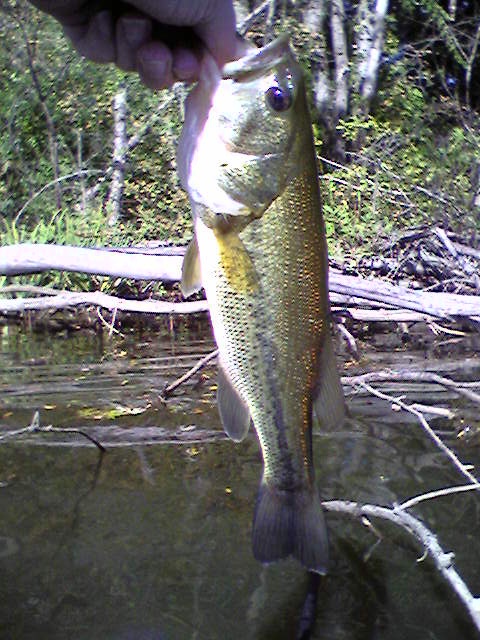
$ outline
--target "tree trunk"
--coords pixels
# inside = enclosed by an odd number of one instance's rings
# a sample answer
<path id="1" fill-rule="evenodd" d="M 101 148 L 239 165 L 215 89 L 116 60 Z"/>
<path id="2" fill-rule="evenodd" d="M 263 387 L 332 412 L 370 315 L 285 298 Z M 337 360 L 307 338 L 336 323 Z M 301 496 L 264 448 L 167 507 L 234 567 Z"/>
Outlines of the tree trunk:
<path id="1" fill-rule="evenodd" d="M 113 168 L 110 189 L 105 206 L 108 216 L 108 222 L 109 226 L 113 226 L 117 224 L 121 216 L 121 209 L 125 178 L 125 169 L 127 157 L 127 130 L 126 126 L 127 108 L 127 92 L 124 86 L 114 95 L 113 104 L 114 132 L 112 166 Z"/>
<path id="2" fill-rule="evenodd" d="M 358 91 L 361 102 L 363 115 L 367 115 L 369 111 L 371 101 L 375 94 L 381 57 L 383 49 L 385 30 L 385 19 L 388 9 L 388 0 L 377 0 L 371 10 L 366 2 L 365 5 L 366 12 L 361 16 L 360 31 L 357 43 L 358 58 L 359 58 L 357 70 L 359 82 Z"/>
<path id="3" fill-rule="evenodd" d="M 57 210 L 60 210 L 62 206 L 62 193 L 59 179 L 60 173 L 58 155 L 58 140 L 55 123 L 47 103 L 47 97 L 42 89 L 35 65 L 35 53 L 28 34 L 25 29 L 25 25 L 20 22 L 19 25 L 22 31 L 24 39 L 28 65 L 33 87 L 35 91 L 45 118 L 46 128 L 50 159 L 52 169 L 56 203 Z"/>
<path id="4" fill-rule="evenodd" d="M 349 65 L 344 7 L 343 0 L 332 0 L 330 22 L 331 29 L 332 49 L 335 71 L 335 119 L 337 120 L 345 116 L 348 110 L 349 84 Z"/>
<path id="5" fill-rule="evenodd" d="M 307 30 L 312 40 L 311 45 L 312 49 L 310 61 L 311 65 L 315 112 L 315 116 L 324 122 L 327 127 L 331 129 L 332 107 L 331 109 L 332 97 L 332 85 L 329 75 L 328 69 L 327 46 L 325 34 L 325 24 L 327 17 L 327 9 L 324 0 L 319 0 L 315 2 L 308 3 L 302 12 L 301 19 L 304 26 Z"/>

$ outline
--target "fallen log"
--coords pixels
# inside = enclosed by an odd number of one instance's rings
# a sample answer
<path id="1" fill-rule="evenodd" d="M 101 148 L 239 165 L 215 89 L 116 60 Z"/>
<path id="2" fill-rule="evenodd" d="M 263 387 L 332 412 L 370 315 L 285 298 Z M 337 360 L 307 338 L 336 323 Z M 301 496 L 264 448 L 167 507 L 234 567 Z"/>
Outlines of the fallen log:
<path id="1" fill-rule="evenodd" d="M 366 301 L 381 302 L 384 307 L 389 307 L 406 309 L 441 319 L 454 319 L 466 316 L 480 322 L 480 296 L 416 290 L 396 285 L 392 285 L 378 278 L 367 279 L 362 277 L 345 275 L 335 270 L 330 270 L 329 281 L 330 291 L 344 296 L 341 300 L 347 305 L 360 306 L 364 305 Z"/>
<path id="2" fill-rule="evenodd" d="M 152 280 L 166 282 L 177 282 L 181 276 L 182 254 L 173 255 L 168 251 L 169 247 L 163 247 L 157 254 L 136 252 L 133 260 L 129 251 L 56 245 L 50 244 L 19 244 L 0 247 L 0 274 L 8 276 L 22 275 L 42 272 L 50 270 L 76 272 L 103 276 L 131 278 L 139 280 Z"/>
<path id="3" fill-rule="evenodd" d="M 141 280 L 176 282 L 180 279 L 184 248 L 157 247 L 152 254 L 152 248 L 145 249 L 146 253 L 139 253 L 137 247 L 133 258 L 130 250 L 89 248 L 49 245 L 20 244 L 0 247 L 0 274 L 10 276 L 54 269 Z M 428 291 L 390 284 L 383 279 L 346 275 L 335 269 L 330 269 L 329 287 L 332 302 L 346 309 L 351 307 L 364 309 L 364 314 L 354 313 L 353 317 L 361 315 L 363 320 L 401 319 L 406 321 L 424 320 L 426 316 L 447 320 L 469 319 L 480 323 L 480 296 Z M 165 313 L 195 313 L 208 309 L 205 301 L 176 303 L 152 300 L 127 300 L 98 292 L 82 293 L 47 291 L 45 297 L 19 298 L 12 300 L 0 300 L 0 312 L 11 313 L 27 310 L 53 308 L 58 309 L 70 306 L 91 305 L 130 312 Z M 419 315 L 398 315 L 385 312 L 397 309 L 405 310 Z M 364 307 L 374 307 L 378 310 L 368 316 Z M 0 290 L 3 294 L 13 292 L 10 287 Z M 383 309 L 385 313 L 379 313 L 378 308 Z"/>

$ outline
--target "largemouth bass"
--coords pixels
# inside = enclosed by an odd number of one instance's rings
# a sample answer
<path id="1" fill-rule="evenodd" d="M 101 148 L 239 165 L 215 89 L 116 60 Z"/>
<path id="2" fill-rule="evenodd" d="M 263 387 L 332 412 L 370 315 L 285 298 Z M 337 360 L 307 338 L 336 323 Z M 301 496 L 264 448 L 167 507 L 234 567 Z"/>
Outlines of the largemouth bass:
<path id="1" fill-rule="evenodd" d="M 242 59 L 226 64 L 221 74 L 212 59 L 204 59 L 200 80 L 187 99 L 185 121 L 178 153 L 179 174 L 192 203 L 195 233 L 184 260 L 182 282 L 183 295 L 189 295 L 203 286 L 208 300 L 212 324 L 219 351 L 218 408 L 226 433 L 237 442 L 244 438 L 252 420 L 263 454 L 264 470 L 254 515 L 253 532 L 253 552 L 258 561 L 269 562 L 292 555 L 311 571 L 326 573 L 328 562 L 327 532 L 315 482 L 312 458 L 312 409 L 325 427 L 342 421 L 344 402 L 330 337 L 326 242 L 318 184 L 318 172 L 303 77 L 285 36 L 260 49 L 249 51 Z"/>

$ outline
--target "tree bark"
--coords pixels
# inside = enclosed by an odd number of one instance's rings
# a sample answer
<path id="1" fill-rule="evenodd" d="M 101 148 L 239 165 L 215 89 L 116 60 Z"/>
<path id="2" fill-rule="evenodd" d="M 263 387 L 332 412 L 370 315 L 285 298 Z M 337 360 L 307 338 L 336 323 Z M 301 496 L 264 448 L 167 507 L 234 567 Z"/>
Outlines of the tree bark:
<path id="1" fill-rule="evenodd" d="M 345 14 L 343 0 L 332 0 L 330 22 L 331 30 L 332 48 L 335 70 L 335 116 L 337 120 L 344 116 L 348 111 L 349 61 L 348 56 Z"/>
<path id="2" fill-rule="evenodd" d="M 124 86 L 115 94 L 113 101 L 114 134 L 113 145 L 112 169 L 111 185 L 108 197 L 105 205 L 108 216 L 108 222 L 109 226 L 115 226 L 118 222 L 121 216 L 121 209 L 125 178 L 125 169 L 127 158 L 127 130 L 126 126 L 127 108 L 127 92 Z"/>
<path id="3" fill-rule="evenodd" d="M 365 12 L 361 19 L 359 36 L 357 42 L 358 60 L 357 72 L 359 80 L 359 84 L 358 91 L 362 107 L 362 111 L 366 116 L 370 109 L 370 104 L 375 94 L 381 57 L 383 50 L 385 27 L 385 19 L 388 9 L 388 0 L 376 0 L 374 7 L 370 9 L 367 2 L 365 4 Z"/>
<path id="4" fill-rule="evenodd" d="M 312 50 L 310 59 L 315 110 L 315 117 L 326 125 L 329 130 L 334 125 L 331 121 L 333 114 L 332 109 L 333 89 L 328 70 L 327 45 L 325 34 L 326 24 L 328 17 L 326 4 L 324 0 L 319 0 L 314 2 L 309 2 L 303 10 L 301 19 L 312 40 L 311 44 Z"/>
<path id="5" fill-rule="evenodd" d="M 11 276 L 41 272 L 49 270 L 68 271 L 115 277 L 135 278 L 141 280 L 153 280 L 167 282 L 177 282 L 181 276 L 181 267 L 183 259 L 182 255 L 148 255 L 136 254 L 133 261 L 130 253 L 87 248 L 55 245 L 29 244 L 21 244 L 0 247 L 0 274 Z"/>

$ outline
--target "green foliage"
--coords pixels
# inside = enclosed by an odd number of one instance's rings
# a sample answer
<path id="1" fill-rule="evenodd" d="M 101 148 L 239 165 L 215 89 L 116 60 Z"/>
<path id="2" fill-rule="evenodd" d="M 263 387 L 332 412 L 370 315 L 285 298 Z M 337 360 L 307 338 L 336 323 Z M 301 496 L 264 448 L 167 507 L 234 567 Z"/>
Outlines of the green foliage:
<path id="1" fill-rule="evenodd" d="M 479 212 L 472 208 L 473 192 L 480 151 L 480 118 L 473 112 L 461 107 L 451 98 L 431 92 L 433 81 L 428 68 L 422 66 L 416 57 L 407 57 L 384 71 L 373 112 L 369 117 L 350 116 L 339 123 L 338 130 L 350 150 L 343 166 L 325 162 L 322 186 L 327 233 L 332 251 L 338 254 L 354 251 L 358 253 L 371 251 L 377 240 L 387 238 L 411 226 L 442 224 L 460 232 L 466 228 L 480 230 Z M 387 41 L 387 49 L 396 50 L 399 42 L 392 35 Z M 355 145 L 360 137 L 362 148 Z M 318 147 L 321 157 L 321 140 Z"/>
<path id="2" fill-rule="evenodd" d="M 178 183 L 174 150 L 181 126 L 177 100 L 158 115 L 164 93 L 155 93 L 143 87 L 135 75 L 126 75 L 111 67 L 87 63 L 72 50 L 55 21 L 35 11 L 26 0 L 4 0 L 0 13 L 0 244 L 28 242 L 82 245 L 128 245 L 154 239 L 183 244 L 192 234 L 188 200 Z M 467 226 L 479 229 L 478 217 L 472 209 L 472 194 L 480 149 L 479 116 L 438 92 L 438 79 L 425 61 L 426 53 L 416 42 L 408 43 L 407 53 L 381 69 L 378 93 L 369 116 L 350 114 L 338 123 L 336 132 L 346 146 L 345 159 L 340 166 L 325 159 L 322 186 L 327 233 L 334 252 L 369 251 L 377 239 L 399 232 L 407 226 L 441 222 L 454 227 Z M 120 224 L 107 226 L 108 212 L 105 205 L 110 186 L 108 170 L 111 163 L 113 130 L 112 99 L 121 86 L 126 87 L 128 98 L 127 128 L 129 137 L 148 129 L 128 155 Z M 421 10 L 434 43 L 443 37 L 446 50 L 452 47 L 449 17 L 437 2 L 420 3 L 404 0 L 400 5 L 413 20 Z M 29 276 L 27 282 L 77 288 L 112 290 L 114 283 L 107 279 L 55 273 Z M 297 13 L 295 19 L 286 17 L 280 28 L 294 34 L 297 51 L 310 85 L 311 37 L 300 24 Z M 386 56 L 394 56 L 405 43 L 405 36 L 400 37 L 402 15 L 398 11 L 389 17 L 385 45 Z M 328 153 L 327 133 L 317 125 L 313 126 L 319 157 Z M 82 205 L 82 197 L 103 178 L 95 198 Z"/>
<path id="3" fill-rule="evenodd" d="M 87 203 L 87 212 L 79 216 L 82 195 L 100 179 L 111 163 L 113 120 L 111 102 L 121 84 L 127 88 L 128 98 L 127 126 L 129 138 L 144 129 L 155 114 L 163 95 L 147 90 L 134 75 L 127 76 L 110 66 L 98 66 L 83 60 L 73 51 L 54 20 L 33 10 L 29 3 L 24 0 L 17 2 L 9 1 L 0 14 L 0 132 L 0 220 L 8 231 L 2 234 L 1 243 L 23 240 L 78 244 L 137 242 L 147 239 L 172 239 L 179 243 L 190 230 L 188 203 L 185 195 L 180 191 L 176 174 L 174 147 L 180 128 L 176 104 L 158 118 L 153 126 L 129 155 L 122 211 L 122 225 L 113 232 L 106 223 L 107 214 L 103 204 L 110 185 L 108 177 L 94 200 Z M 57 174 L 52 159 L 52 150 L 56 150 L 58 161 Z M 59 193 L 61 198 L 61 210 L 57 206 Z"/>

